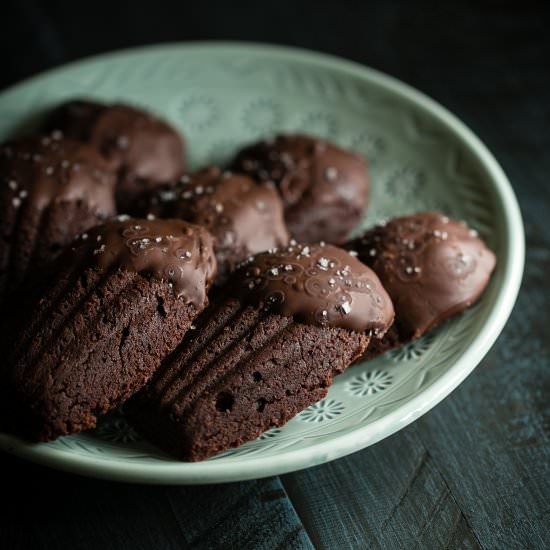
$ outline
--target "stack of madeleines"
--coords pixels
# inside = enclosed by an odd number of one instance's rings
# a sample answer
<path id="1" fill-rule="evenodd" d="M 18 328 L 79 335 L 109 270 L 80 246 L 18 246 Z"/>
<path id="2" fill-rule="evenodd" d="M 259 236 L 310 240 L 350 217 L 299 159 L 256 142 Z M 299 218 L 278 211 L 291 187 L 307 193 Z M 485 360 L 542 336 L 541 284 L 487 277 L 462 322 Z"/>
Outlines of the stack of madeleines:
<path id="1" fill-rule="evenodd" d="M 243 148 L 225 170 L 211 165 L 193 173 L 186 172 L 184 139 L 168 123 L 132 106 L 79 100 L 65 103 L 52 112 L 37 134 L 0 145 L 0 298 L 5 349 L 10 350 L 1 371 L 1 427 L 32 441 L 48 441 L 95 427 L 98 417 L 123 404 L 126 417 L 142 435 L 181 460 L 198 461 L 251 440 L 270 428 L 280 425 L 325 396 L 335 376 L 360 359 L 366 360 L 410 342 L 473 304 L 485 290 L 497 260 L 474 230 L 439 213 L 427 212 L 393 219 L 349 240 L 367 210 L 370 183 L 365 159 L 327 141 L 304 135 L 281 135 Z"/>

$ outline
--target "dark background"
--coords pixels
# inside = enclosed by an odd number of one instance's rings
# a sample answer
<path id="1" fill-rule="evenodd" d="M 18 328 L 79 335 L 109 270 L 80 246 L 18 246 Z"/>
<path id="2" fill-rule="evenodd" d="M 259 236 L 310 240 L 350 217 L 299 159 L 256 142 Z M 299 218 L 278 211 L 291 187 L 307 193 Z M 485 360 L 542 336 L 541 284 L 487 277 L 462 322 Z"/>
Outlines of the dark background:
<path id="1" fill-rule="evenodd" d="M 0 548 L 88 549 L 241 548 L 485 548 L 550 548 L 550 347 L 548 335 L 550 300 L 547 288 L 550 277 L 550 34 L 544 2 L 414 2 L 406 1 L 368 2 L 280 1 L 274 2 L 135 2 L 10 0 L 0 3 L 1 88 L 52 66 L 104 51 L 158 42 L 221 39 L 251 40 L 294 45 L 332 53 L 375 67 L 403 80 L 435 98 L 462 118 L 489 146 L 511 179 L 522 209 L 527 233 L 527 264 L 523 288 L 514 313 L 497 344 L 468 380 L 438 407 L 411 426 L 375 446 L 338 461 L 295 474 L 253 482 L 211 487 L 142 487 L 89 480 L 30 465 L 7 455 L 0 455 L 2 500 L 10 509 L 0 518 Z"/>

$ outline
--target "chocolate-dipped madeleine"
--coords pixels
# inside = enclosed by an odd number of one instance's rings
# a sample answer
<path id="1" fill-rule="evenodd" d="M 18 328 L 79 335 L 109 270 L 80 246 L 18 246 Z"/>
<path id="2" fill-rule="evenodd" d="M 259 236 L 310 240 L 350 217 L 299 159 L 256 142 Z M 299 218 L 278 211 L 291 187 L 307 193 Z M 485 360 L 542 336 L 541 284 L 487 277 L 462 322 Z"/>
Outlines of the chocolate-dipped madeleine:
<path id="1" fill-rule="evenodd" d="M 149 384 L 125 405 L 126 415 L 137 429 L 152 441 L 183 460 L 198 461 L 253 439 L 271 427 L 281 426 L 302 410 L 325 396 L 333 378 L 364 352 L 372 334 L 381 337 L 393 321 L 393 307 L 389 297 L 372 271 L 345 251 L 330 245 L 295 245 L 276 251 L 261 253 L 241 267 L 222 289 L 212 305 L 196 321 L 197 329 L 189 333 L 174 353 L 165 361 Z"/>
<path id="2" fill-rule="evenodd" d="M 288 244 L 288 235 L 283 217 L 282 203 L 276 191 L 271 187 L 260 185 L 245 175 L 222 172 L 216 167 L 208 167 L 189 176 L 185 176 L 174 185 L 160 188 L 152 192 L 144 200 L 140 209 L 145 213 L 165 218 L 181 218 L 206 227 L 215 238 L 214 244 L 218 268 L 216 284 L 221 284 L 240 262 L 253 254 Z"/>
<path id="3" fill-rule="evenodd" d="M 341 148 L 330 142 L 309 136 L 308 135 L 278 135 L 272 140 L 259 142 L 244 148 L 238 154 L 232 164 L 234 171 L 246 173 L 261 182 L 274 182 L 283 201 L 287 226 L 291 235 L 300 242 L 310 242 L 325 241 L 335 243 L 344 241 L 361 219 L 367 206 L 369 187 L 369 180 L 366 163 L 360 155 Z"/>
<path id="4" fill-rule="evenodd" d="M 358 258 L 374 270 L 392 299 L 395 309 L 395 323 L 384 338 L 370 346 L 365 358 L 371 358 L 390 349 L 412 341 L 453 316 L 462 312 L 478 300 L 488 283 L 496 262 L 495 255 L 478 236 L 476 231 L 471 229 L 464 223 L 457 222 L 444 215 L 434 212 L 428 212 L 395 218 L 366 232 L 360 237 L 348 243 L 346 248 L 357 252 Z"/>
<path id="5" fill-rule="evenodd" d="M 109 166 L 94 148 L 65 138 L 58 131 L 45 136 L 22 139 L 0 146 L 0 228 L 2 235 L 0 242 L 0 300 L 19 286 L 29 273 L 37 273 L 80 233 L 101 222 L 115 213 L 114 193 L 115 177 Z"/>
<path id="6" fill-rule="evenodd" d="M 130 213 L 137 196 L 161 183 L 178 178 L 183 172 L 185 166 L 184 143 L 178 131 L 166 122 L 143 110 L 124 104 L 114 104 L 110 105 L 86 100 L 73 100 L 58 106 L 46 121 L 45 127 L 49 130 L 59 130 L 69 137 L 95 146 L 118 171 L 118 180 L 116 198 L 119 212 Z"/>
<path id="7" fill-rule="evenodd" d="M 110 221 L 83 234 L 59 261 L 60 269 L 52 285 L 34 310 L 31 320 L 16 343 L 6 375 L 13 400 L 11 423 L 15 431 L 34 440 L 46 441 L 94 427 L 97 417 L 123 402 L 146 383 L 165 357 L 179 344 L 195 318 L 207 305 L 207 290 L 216 270 L 211 235 L 205 229 L 180 220 L 159 220 L 121 219 Z"/>

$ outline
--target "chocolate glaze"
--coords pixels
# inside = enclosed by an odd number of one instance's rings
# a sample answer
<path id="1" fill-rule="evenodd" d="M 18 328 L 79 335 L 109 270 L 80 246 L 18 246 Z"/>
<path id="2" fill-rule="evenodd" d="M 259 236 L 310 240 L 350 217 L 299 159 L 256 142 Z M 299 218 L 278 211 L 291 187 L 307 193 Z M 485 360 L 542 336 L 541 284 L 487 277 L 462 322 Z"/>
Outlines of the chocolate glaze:
<path id="1" fill-rule="evenodd" d="M 154 277 L 168 282 L 180 299 L 201 308 L 206 300 L 206 293 L 215 275 L 216 269 L 216 262 L 213 251 L 213 238 L 204 228 L 179 220 L 145 220 L 119 216 L 118 218 L 96 227 L 78 237 L 73 248 L 63 261 L 79 261 L 86 265 L 105 271 L 113 267 Z"/>
<path id="2" fill-rule="evenodd" d="M 94 148 L 63 137 L 60 132 L 54 132 L 48 135 L 24 139 L 19 141 L 5 144 L 0 147 L 0 165 L 1 191 L 12 203 L 15 208 L 25 207 L 41 211 L 53 203 L 61 203 L 81 200 L 86 202 L 90 211 L 94 212 L 100 217 L 112 216 L 115 212 L 114 193 L 115 176 L 108 164 Z"/>
<path id="3" fill-rule="evenodd" d="M 359 332 L 370 331 L 377 337 L 381 337 L 392 323 L 394 314 L 392 302 L 375 273 L 349 253 L 335 246 L 322 244 L 309 246 L 292 243 L 289 247 L 259 254 L 243 265 L 233 278 L 233 290 L 243 301 L 255 304 L 263 303 L 272 312 L 286 316 L 293 316 L 308 324 L 339 327 Z"/>
<path id="4" fill-rule="evenodd" d="M 269 141 L 263 141 L 245 148 L 238 154 L 233 163 L 234 170 L 246 173 L 259 181 L 266 182 L 273 181 L 283 199 L 287 224 L 292 235 L 301 241 L 329 240 L 335 243 L 344 240 L 360 219 L 366 206 L 369 189 L 369 181 L 366 164 L 362 157 L 350 151 L 345 150 L 327 141 L 304 135 L 280 135 Z M 339 217 L 338 223 L 331 226 L 327 217 Z"/>
<path id="5" fill-rule="evenodd" d="M 45 123 L 48 130 L 61 130 L 69 137 L 93 145 L 119 172 L 119 181 L 117 191 L 117 200 L 119 207 L 125 210 L 130 207 L 136 195 L 145 190 L 153 187 L 157 184 L 177 178 L 182 174 L 185 162 L 183 140 L 177 131 L 164 121 L 157 118 L 146 112 L 124 104 L 107 105 L 91 101 L 75 100 L 63 104 L 56 109 Z"/>
<path id="6" fill-rule="evenodd" d="M 168 218 L 181 218 L 206 227 L 214 236 L 219 275 L 232 271 L 238 263 L 250 255 L 273 248 L 288 244 L 288 235 L 283 218 L 283 210 L 281 200 L 274 188 L 259 185 L 247 176 L 223 172 L 219 168 L 211 166 L 201 170 L 190 176 L 184 176 L 178 183 L 154 191 L 150 196 L 144 209 L 153 215 Z"/>
<path id="7" fill-rule="evenodd" d="M 404 341 L 412 340 L 456 314 L 461 312 L 477 300 L 487 286 L 496 261 L 495 255 L 485 245 L 474 230 L 439 213 L 428 212 L 393 219 L 368 231 L 361 237 L 347 244 L 346 249 L 357 251 L 359 259 L 368 265 L 376 272 L 393 301 L 396 313 L 396 324 L 399 330 L 400 338 Z"/>

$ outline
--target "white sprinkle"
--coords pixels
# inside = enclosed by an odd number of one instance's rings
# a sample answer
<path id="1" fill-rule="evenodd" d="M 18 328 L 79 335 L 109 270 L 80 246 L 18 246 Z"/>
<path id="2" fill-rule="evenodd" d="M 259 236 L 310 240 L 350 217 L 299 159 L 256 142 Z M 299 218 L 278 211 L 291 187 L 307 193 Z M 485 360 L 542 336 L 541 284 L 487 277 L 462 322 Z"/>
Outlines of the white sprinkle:
<path id="1" fill-rule="evenodd" d="M 162 242 L 162 237 L 159 236 L 155 238 L 155 242 L 159 243 Z"/>
<path id="2" fill-rule="evenodd" d="M 88 239 L 88 235 L 87 233 L 83 233 L 81 236 L 82 241 L 83 240 L 87 240 Z"/>
<path id="3" fill-rule="evenodd" d="M 69 167 L 70 163 L 68 160 L 62 160 L 61 165 L 62 168 L 65 169 Z"/>
<path id="4" fill-rule="evenodd" d="M 199 185 L 195 188 L 195 192 L 197 195 L 201 195 L 202 194 L 204 190 L 203 186 Z"/>
<path id="5" fill-rule="evenodd" d="M 437 229 L 433 231 L 433 235 L 436 237 L 441 237 L 441 232 Z"/>
<path id="6" fill-rule="evenodd" d="M 293 269 L 292 265 L 288 264 L 287 263 L 284 267 L 285 271 L 292 271 Z"/>
<path id="7" fill-rule="evenodd" d="M 98 243 L 99 242 L 102 240 L 102 236 L 100 235 L 98 235 L 96 239 Z"/>
<path id="8" fill-rule="evenodd" d="M 377 252 L 375 248 L 371 248 L 369 251 L 369 255 L 372 257 L 376 256 L 376 254 Z"/>
<path id="9" fill-rule="evenodd" d="M 46 175 L 52 175 L 54 171 L 53 167 L 49 166 L 51 167 L 47 167 L 45 170 Z"/>
<path id="10" fill-rule="evenodd" d="M 297 241 L 295 239 L 291 239 L 289 242 L 290 247 L 291 246 L 295 246 L 297 245 Z"/>
<path id="11" fill-rule="evenodd" d="M 319 246 L 324 247 L 326 245 L 325 241 L 320 241 L 319 244 Z"/>
<path id="12" fill-rule="evenodd" d="M 181 196 L 185 199 L 188 199 L 192 197 L 192 192 L 190 191 L 184 191 Z"/>
<path id="13" fill-rule="evenodd" d="M 358 256 L 358 252 L 353 250 L 348 251 L 349 253 L 352 257 L 356 257 Z"/>
<path id="14" fill-rule="evenodd" d="M 56 129 L 57 130 L 52 131 L 51 136 L 54 140 L 58 140 L 62 139 L 63 135 L 63 134 L 60 130 Z"/>
<path id="15" fill-rule="evenodd" d="M 414 270 L 411 266 L 407 266 L 405 269 L 405 270 L 407 274 L 411 274 L 415 271 Z"/>
<path id="16" fill-rule="evenodd" d="M 444 230 L 441 234 L 442 241 L 443 240 L 447 240 L 448 236 L 448 233 L 445 231 Z"/>
<path id="17" fill-rule="evenodd" d="M 12 203 L 15 208 L 18 208 L 21 204 L 21 199 L 17 197 L 13 197 L 15 198 L 12 198 Z"/>
<path id="18" fill-rule="evenodd" d="M 19 193 L 19 197 L 22 199 L 26 198 L 28 194 L 29 193 L 25 190 L 21 190 Z"/>
<path id="19" fill-rule="evenodd" d="M 99 249 L 95 249 L 93 252 L 94 255 L 101 254 L 99 253 L 104 253 L 106 246 L 105 244 L 102 244 Z"/>
<path id="20" fill-rule="evenodd" d="M 188 175 L 185 175 L 181 176 L 179 181 L 182 183 L 188 183 L 190 181 L 190 177 Z"/>
<path id="21" fill-rule="evenodd" d="M 141 225 L 137 224 L 133 226 L 133 230 L 138 231 L 139 231 L 143 229 Z"/>
<path id="22" fill-rule="evenodd" d="M 191 324 L 189 328 L 191 329 L 189 330 L 196 330 L 196 328 L 197 328 L 195 324 Z"/>
<path id="23" fill-rule="evenodd" d="M 274 276 L 275 276 L 279 275 L 279 271 L 278 268 L 274 267 L 269 270 L 269 273 Z"/>
<path id="24" fill-rule="evenodd" d="M 10 180 L 8 183 L 9 188 L 14 191 L 17 189 L 18 185 L 16 181 L 14 180 Z"/>
<path id="25" fill-rule="evenodd" d="M 305 256 L 309 256 L 310 252 L 310 248 L 308 246 L 304 246 L 302 249 L 301 254 Z"/>
<path id="26" fill-rule="evenodd" d="M 256 205 L 259 210 L 264 210 L 265 208 L 265 202 L 263 201 L 258 201 L 257 200 Z"/>
<path id="27" fill-rule="evenodd" d="M 417 266 L 414 267 L 414 271 L 415 273 L 419 273 L 421 272 L 421 268 Z"/>
<path id="28" fill-rule="evenodd" d="M 126 221 L 130 219 L 130 216 L 125 214 L 122 214 L 117 216 L 117 220 L 122 222 Z"/>
<path id="29" fill-rule="evenodd" d="M 443 223 L 448 223 L 450 221 L 448 216 L 443 216 L 442 215 L 441 220 Z"/>
<path id="30" fill-rule="evenodd" d="M 151 220 L 150 221 L 155 219 L 155 215 L 151 213 L 148 213 L 146 217 L 147 220 Z"/>
<path id="31" fill-rule="evenodd" d="M 474 229 L 470 229 L 469 234 L 472 237 L 478 237 L 479 233 Z"/>
<path id="32" fill-rule="evenodd" d="M 334 285 L 335 287 L 336 282 L 337 281 L 333 278 L 330 278 L 328 281 L 329 286 L 333 287 Z"/>
<path id="33" fill-rule="evenodd" d="M 218 213 L 224 212 L 223 211 L 224 209 L 223 204 L 219 203 L 216 203 L 215 207 L 215 211 Z"/>

